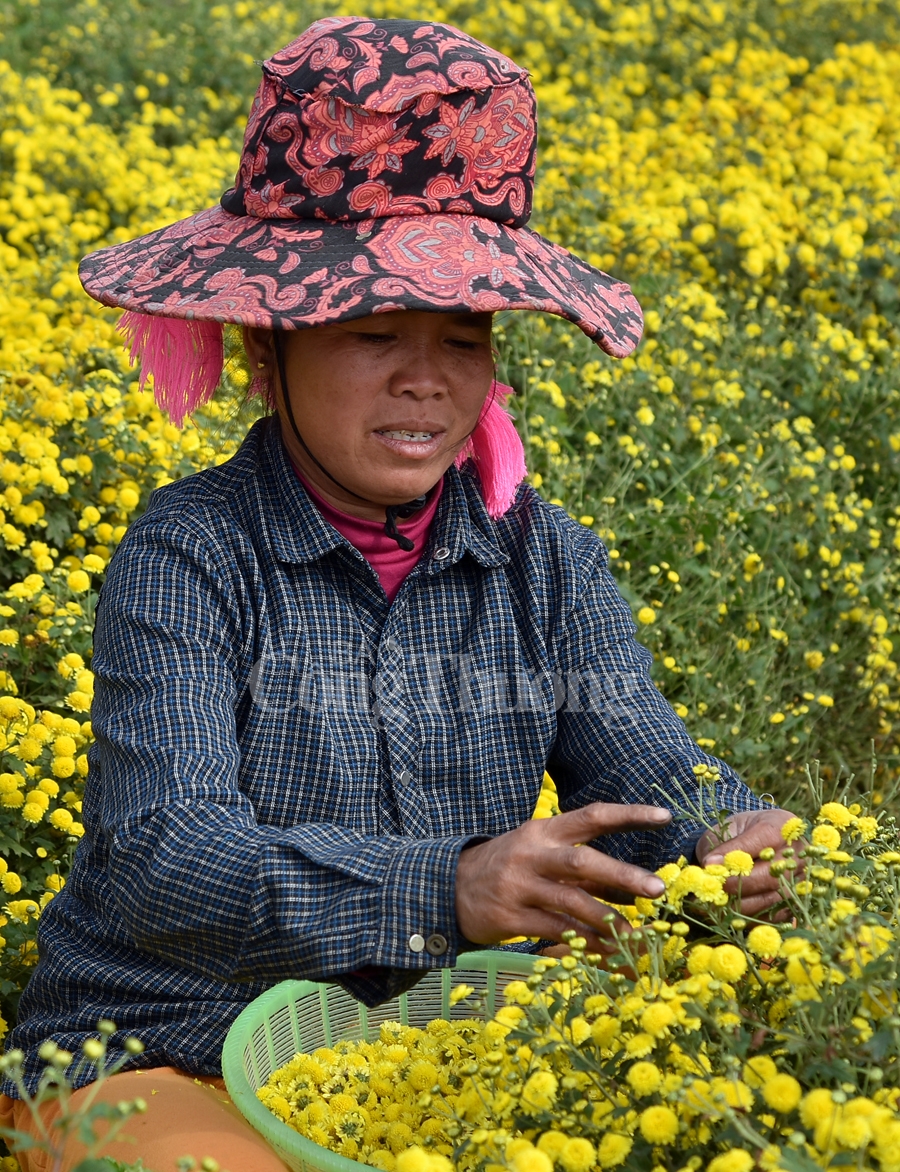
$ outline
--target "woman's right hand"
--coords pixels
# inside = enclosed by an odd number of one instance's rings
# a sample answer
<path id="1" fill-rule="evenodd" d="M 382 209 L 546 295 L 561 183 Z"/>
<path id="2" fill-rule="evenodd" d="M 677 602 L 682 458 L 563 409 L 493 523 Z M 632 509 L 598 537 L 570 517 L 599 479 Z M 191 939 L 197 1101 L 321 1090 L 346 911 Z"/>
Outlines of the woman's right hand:
<path id="1" fill-rule="evenodd" d="M 615 925 L 603 922 L 613 909 L 597 899 L 630 905 L 636 896 L 655 898 L 665 891 L 661 879 L 644 869 L 615 859 L 586 844 L 604 834 L 662 827 L 671 821 L 671 812 L 658 806 L 596 803 L 551 818 L 532 820 L 501 836 L 463 849 L 459 857 L 456 878 L 456 913 L 460 932 L 473 943 L 491 944 L 520 935 L 558 940 L 570 927 L 586 938 L 588 951 L 608 952 L 611 927 L 628 932 L 628 922 L 619 916 Z"/>

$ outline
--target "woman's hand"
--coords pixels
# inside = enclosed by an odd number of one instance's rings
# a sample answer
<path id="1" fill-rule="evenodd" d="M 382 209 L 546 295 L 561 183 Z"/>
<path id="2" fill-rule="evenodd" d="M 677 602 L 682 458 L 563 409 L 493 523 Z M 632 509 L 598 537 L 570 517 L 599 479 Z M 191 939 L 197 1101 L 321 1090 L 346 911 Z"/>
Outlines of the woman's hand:
<path id="1" fill-rule="evenodd" d="M 695 854 L 699 865 L 721 864 L 727 851 L 742 850 L 758 861 L 760 851 L 768 847 L 774 849 L 776 859 L 780 858 L 786 845 L 781 834 L 781 827 L 794 816 L 790 811 L 775 809 L 742 812 L 731 816 L 728 824 L 729 838 L 723 844 L 716 827 L 707 830 L 696 845 Z M 750 875 L 730 878 L 724 887 L 729 896 L 740 892 L 740 910 L 743 915 L 758 917 L 782 899 L 779 889 L 780 877 L 772 875 L 770 870 L 773 860 L 756 862 Z M 784 911 L 775 918 L 785 918 L 790 914 Z"/>
<path id="2" fill-rule="evenodd" d="M 487 842 L 464 849 L 460 854 L 456 879 L 456 912 L 460 931 L 470 942 L 487 944 L 522 935 L 559 940 L 563 931 L 572 927 L 587 939 L 588 951 L 608 951 L 602 939 L 611 935 L 611 926 L 603 921 L 612 910 L 597 898 L 630 905 L 638 895 L 653 899 L 663 893 L 665 884 L 648 870 L 613 859 L 585 843 L 605 834 L 662 827 L 672 820 L 670 811 L 655 806 L 597 803 L 547 819 L 533 820 Z M 616 926 L 620 931 L 629 931 L 628 923 L 619 916 Z"/>

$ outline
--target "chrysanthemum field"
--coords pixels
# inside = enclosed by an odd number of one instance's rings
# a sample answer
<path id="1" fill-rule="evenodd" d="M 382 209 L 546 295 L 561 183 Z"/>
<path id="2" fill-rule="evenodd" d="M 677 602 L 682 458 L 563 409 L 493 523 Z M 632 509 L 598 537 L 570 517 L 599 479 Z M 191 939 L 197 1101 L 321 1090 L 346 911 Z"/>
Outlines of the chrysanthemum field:
<path id="1" fill-rule="evenodd" d="M 0 877 L 5 893 L 0 995 L 8 1019 L 35 957 L 34 928 L 41 909 L 62 885 L 77 838 L 90 729 L 92 616 L 105 566 L 154 487 L 229 458 L 261 408 L 245 398 L 250 378 L 235 336 L 222 391 L 182 430 L 167 422 L 129 364 L 112 313 L 82 294 L 75 269 L 85 251 L 150 230 L 214 202 L 231 181 L 260 61 L 320 15 L 339 11 L 446 20 L 529 66 L 539 99 L 540 141 L 534 227 L 633 284 L 646 312 L 646 338 L 632 359 L 610 361 L 561 320 L 514 314 L 496 322 L 502 375 L 519 393 L 511 402 L 527 446 L 532 484 L 603 537 L 655 665 L 655 679 L 701 745 L 734 765 L 755 788 L 811 817 L 804 766 L 817 760 L 826 798 L 844 787 L 871 791 L 882 832 L 892 826 L 891 797 L 900 773 L 900 682 L 894 653 L 900 622 L 900 7 L 897 0 L 512 0 L 265 4 L 123 0 L 0 0 Z"/>

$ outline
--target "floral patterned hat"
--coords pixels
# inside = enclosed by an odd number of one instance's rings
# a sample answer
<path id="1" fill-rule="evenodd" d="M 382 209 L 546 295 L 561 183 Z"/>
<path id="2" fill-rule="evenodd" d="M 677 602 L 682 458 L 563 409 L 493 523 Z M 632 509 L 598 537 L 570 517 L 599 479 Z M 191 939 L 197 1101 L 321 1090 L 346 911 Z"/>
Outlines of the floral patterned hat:
<path id="1" fill-rule="evenodd" d="M 643 324 L 639 306 L 628 287 L 525 227 L 531 213 L 536 142 L 536 102 L 527 72 L 505 56 L 446 24 L 331 16 L 316 23 L 266 62 L 248 122 L 237 179 L 218 205 L 140 238 L 97 251 L 83 260 L 79 274 L 87 292 L 104 304 L 127 309 L 121 328 L 132 336 L 132 355 L 142 359 L 143 376 L 152 371 L 157 400 L 180 425 L 184 415 L 212 396 L 222 371 L 222 322 L 292 330 L 400 309 L 447 311 L 542 310 L 570 319 L 610 355 L 623 358 L 638 345 Z"/>

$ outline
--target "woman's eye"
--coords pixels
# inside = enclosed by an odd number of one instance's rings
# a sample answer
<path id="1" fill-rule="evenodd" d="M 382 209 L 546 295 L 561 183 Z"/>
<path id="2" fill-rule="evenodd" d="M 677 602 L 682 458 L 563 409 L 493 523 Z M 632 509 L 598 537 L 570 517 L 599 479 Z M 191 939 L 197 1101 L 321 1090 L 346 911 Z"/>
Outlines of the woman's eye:
<path id="1" fill-rule="evenodd" d="M 479 347 L 479 343 L 468 339 L 449 339 L 450 343 L 455 347 L 467 350 L 474 350 Z"/>
<path id="2" fill-rule="evenodd" d="M 364 333 L 360 332 L 358 336 L 374 344 L 384 344 L 395 340 L 395 335 L 371 333 Z"/>

